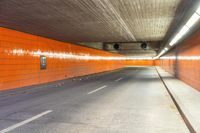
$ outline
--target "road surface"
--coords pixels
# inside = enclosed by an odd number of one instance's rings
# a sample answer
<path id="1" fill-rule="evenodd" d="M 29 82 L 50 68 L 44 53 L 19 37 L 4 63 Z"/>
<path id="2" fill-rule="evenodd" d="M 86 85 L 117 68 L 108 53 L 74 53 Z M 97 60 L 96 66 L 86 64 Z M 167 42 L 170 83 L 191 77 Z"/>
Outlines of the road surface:
<path id="1" fill-rule="evenodd" d="M 159 77 L 154 67 L 133 67 L 94 76 L 78 78 L 75 80 L 65 80 L 47 84 L 22 88 L 15 90 L 0 92 L 0 133 L 68 133 L 147 133 L 187 133 L 189 132 L 179 113 Z"/>

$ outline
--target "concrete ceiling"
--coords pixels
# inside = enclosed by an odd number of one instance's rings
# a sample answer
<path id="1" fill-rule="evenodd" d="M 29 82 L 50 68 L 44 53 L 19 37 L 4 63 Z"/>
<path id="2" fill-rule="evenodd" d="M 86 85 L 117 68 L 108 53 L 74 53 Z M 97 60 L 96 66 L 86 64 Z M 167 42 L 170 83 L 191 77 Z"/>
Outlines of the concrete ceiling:
<path id="1" fill-rule="evenodd" d="M 1 26 L 9 27 L 31 33 L 45 36 L 49 36 L 56 39 L 65 41 L 82 42 L 86 41 L 103 42 L 107 41 L 111 42 L 124 41 L 137 41 L 135 40 L 149 41 L 162 40 L 175 14 L 176 9 L 180 1 L 181 0 L 1 0 L 1 11 L 0 18 Z"/>
<path id="2" fill-rule="evenodd" d="M 29 33 L 67 42 L 126 42 L 149 41 L 158 42 L 163 40 L 176 14 L 176 11 L 180 3 L 183 3 L 188 0 L 0 0 L 0 26 L 10 28 Z"/>

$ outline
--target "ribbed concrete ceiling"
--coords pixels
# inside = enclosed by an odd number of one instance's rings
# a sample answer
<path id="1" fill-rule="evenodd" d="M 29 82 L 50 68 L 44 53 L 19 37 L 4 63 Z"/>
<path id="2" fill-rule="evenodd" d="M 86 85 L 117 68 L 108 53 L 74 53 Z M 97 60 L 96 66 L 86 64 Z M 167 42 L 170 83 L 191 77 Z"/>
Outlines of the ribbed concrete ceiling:
<path id="1" fill-rule="evenodd" d="M 16 29 L 22 31 L 55 39 L 63 41 L 78 42 L 119 42 L 140 41 L 159 41 L 163 39 L 174 17 L 177 8 L 181 0 L 0 0 L 0 26 Z"/>

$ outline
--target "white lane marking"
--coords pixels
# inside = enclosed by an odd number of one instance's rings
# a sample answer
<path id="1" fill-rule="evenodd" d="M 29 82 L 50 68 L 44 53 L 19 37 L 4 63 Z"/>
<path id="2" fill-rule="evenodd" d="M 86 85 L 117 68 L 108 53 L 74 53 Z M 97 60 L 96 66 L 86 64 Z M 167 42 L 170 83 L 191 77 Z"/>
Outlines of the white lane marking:
<path id="1" fill-rule="evenodd" d="M 116 81 L 117 82 L 123 79 L 124 78 L 120 78 L 114 81 Z"/>
<path id="2" fill-rule="evenodd" d="M 106 85 L 104 86 L 103 86 L 90 92 L 87 94 L 91 94 L 100 90 L 107 87 Z"/>
<path id="3" fill-rule="evenodd" d="M 35 120 L 47 114 L 52 112 L 52 110 L 48 110 L 48 111 L 43 112 L 35 116 L 21 122 L 9 127 L 4 129 L 0 131 L 0 133 L 6 133 L 15 129 L 28 123 L 30 123 L 30 122 Z"/>

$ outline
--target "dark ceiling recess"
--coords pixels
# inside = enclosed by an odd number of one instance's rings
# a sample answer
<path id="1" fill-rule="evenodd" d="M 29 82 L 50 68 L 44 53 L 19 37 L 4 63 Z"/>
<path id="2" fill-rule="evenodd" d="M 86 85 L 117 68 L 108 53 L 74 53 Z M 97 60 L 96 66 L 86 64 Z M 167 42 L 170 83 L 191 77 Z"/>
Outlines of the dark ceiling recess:
<path id="1" fill-rule="evenodd" d="M 120 47 L 118 43 L 116 43 L 113 45 L 114 49 L 119 50 L 119 46 Z"/>
<path id="2" fill-rule="evenodd" d="M 103 50 L 110 52 L 121 54 L 127 56 L 137 56 L 137 57 L 139 56 L 152 57 L 156 56 L 157 53 L 155 52 L 160 48 L 158 47 L 160 43 L 154 42 L 145 42 L 147 45 L 146 49 L 143 49 L 141 46 L 141 45 L 143 42 L 138 41 L 140 42 L 128 42 L 130 43 L 124 42 L 113 42 L 107 43 L 109 42 L 104 43 L 104 48 Z M 119 49 L 114 48 L 114 45 L 117 46 L 119 45 Z"/>
<path id="3" fill-rule="evenodd" d="M 146 42 L 142 42 L 141 44 L 141 48 L 144 49 L 148 48 L 147 47 L 147 43 Z"/>

